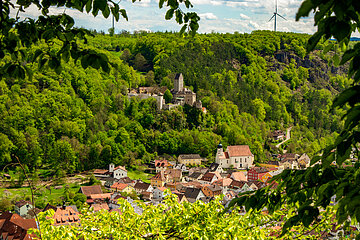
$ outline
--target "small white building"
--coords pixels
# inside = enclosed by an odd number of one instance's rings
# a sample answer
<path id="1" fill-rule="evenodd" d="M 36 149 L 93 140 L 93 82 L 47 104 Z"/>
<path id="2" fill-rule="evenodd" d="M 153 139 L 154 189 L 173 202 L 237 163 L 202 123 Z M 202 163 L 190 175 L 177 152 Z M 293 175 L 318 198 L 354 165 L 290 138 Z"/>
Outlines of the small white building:
<path id="1" fill-rule="evenodd" d="M 123 166 L 119 166 L 115 167 L 115 166 L 112 162 L 109 166 L 109 172 L 112 173 L 113 177 L 113 178 L 118 179 L 125 177 L 127 177 L 127 171 L 125 167 Z"/>
<path id="2" fill-rule="evenodd" d="M 224 153 L 223 148 L 221 144 L 219 144 L 217 150 L 217 152 L 215 162 L 219 164 L 221 168 L 235 168 L 239 169 L 250 168 L 253 166 L 254 156 L 251 152 L 251 151 L 248 145 L 242 145 L 228 146 L 225 152 Z"/>
<path id="3" fill-rule="evenodd" d="M 24 217 L 28 215 L 29 210 L 33 209 L 33 205 L 30 202 L 22 200 L 20 201 L 15 203 L 15 213 L 16 213 L 22 217 Z"/>

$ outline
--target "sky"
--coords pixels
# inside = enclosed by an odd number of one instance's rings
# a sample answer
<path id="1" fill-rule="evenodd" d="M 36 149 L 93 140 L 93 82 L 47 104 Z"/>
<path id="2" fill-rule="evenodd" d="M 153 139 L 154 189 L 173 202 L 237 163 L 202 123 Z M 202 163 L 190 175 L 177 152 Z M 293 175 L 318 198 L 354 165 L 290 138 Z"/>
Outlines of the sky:
<path id="1" fill-rule="evenodd" d="M 275 0 L 190 0 L 193 5 L 192 11 L 197 12 L 201 19 L 198 32 L 203 33 L 217 32 L 222 33 L 232 33 L 236 32 L 243 33 L 250 33 L 255 30 L 273 30 L 274 26 L 274 20 L 268 22 L 274 13 L 275 7 Z M 136 30 L 157 31 L 179 31 L 182 27 L 176 23 L 174 19 L 169 20 L 165 20 L 165 15 L 167 8 L 159 9 L 158 0 L 143 0 L 132 3 L 131 0 L 123 0 L 119 3 L 122 8 L 126 9 L 129 20 L 121 19 L 115 23 L 115 33 L 125 30 L 131 32 Z M 277 31 L 304 33 L 313 34 L 316 30 L 312 17 L 304 18 L 297 22 L 295 20 L 295 15 L 303 0 L 278 0 L 278 13 L 287 19 L 277 18 Z M 82 13 L 74 9 L 52 8 L 50 11 L 51 15 L 65 12 L 74 18 L 77 26 L 95 30 L 107 32 L 112 25 L 111 17 L 105 19 L 100 13 L 96 18 L 90 14 Z M 21 17 L 29 17 L 36 18 L 40 13 L 34 5 L 26 9 L 26 13 L 21 13 Z M 182 10 L 188 11 L 183 4 Z"/>

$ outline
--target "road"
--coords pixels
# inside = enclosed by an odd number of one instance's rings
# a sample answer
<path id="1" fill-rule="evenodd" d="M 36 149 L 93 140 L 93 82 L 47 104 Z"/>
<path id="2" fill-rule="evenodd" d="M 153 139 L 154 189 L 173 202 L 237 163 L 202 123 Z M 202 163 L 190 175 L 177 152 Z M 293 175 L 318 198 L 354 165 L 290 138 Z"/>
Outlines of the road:
<path id="1" fill-rule="evenodd" d="M 286 136 L 285 140 L 284 140 L 278 144 L 277 143 L 276 148 L 278 148 L 284 143 L 289 140 L 291 136 L 290 132 L 292 128 L 293 127 L 289 127 L 287 130 Z"/>

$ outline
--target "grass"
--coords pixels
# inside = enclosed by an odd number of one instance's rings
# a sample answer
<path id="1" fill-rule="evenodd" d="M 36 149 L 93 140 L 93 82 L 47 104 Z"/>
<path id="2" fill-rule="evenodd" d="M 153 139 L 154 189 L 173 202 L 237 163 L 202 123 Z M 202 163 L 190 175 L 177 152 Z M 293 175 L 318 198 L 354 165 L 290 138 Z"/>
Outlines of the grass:
<path id="1" fill-rule="evenodd" d="M 127 174 L 129 178 L 133 179 L 133 180 L 137 179 L 141 179 L 143 182 L 150 183 L 150 178 L 155 175 L 151 174 L 149 174 L 144 172 L 144 171 L 137 169 L 133 170 L 128 170 Z"/>
<path id="2" fill-rule="evenodd" d="M 30 188 L 28 187 L 23 187 L 19 188 L 0 188 L 0 198 L 4 198 L 4 197 L 12 199 L 17 198 L 18 200 L 23 199 L 30 198 L 31 200 L 31 195 Z M 47 202 L 51 201 L 52 200 L 59 200 L 64 194 L 65 187 L 64 187 L 60 189 L 55 189 L 51 186 L 51 192 L 48 188 L 47 190 L 44 186 L 40 191 L 35 192 L 35 199 L 39 199 L 39 198 L 43 199 Z M 78 184 L 74 183 L 70 184 L 68 184 L 70 187 L 70 191 L 76 194 L 79 191 L 80 187 Z M 9 191 L 11 194 L 10 196 L 6 196 L 4 193 L 5 190 Z"/>

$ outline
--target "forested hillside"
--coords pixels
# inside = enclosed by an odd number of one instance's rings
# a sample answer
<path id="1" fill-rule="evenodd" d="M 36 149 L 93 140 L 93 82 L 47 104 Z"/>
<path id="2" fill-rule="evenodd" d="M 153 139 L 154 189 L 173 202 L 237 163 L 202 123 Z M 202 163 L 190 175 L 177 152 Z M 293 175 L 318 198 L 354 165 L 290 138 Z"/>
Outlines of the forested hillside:
<path id="1" fill-rule="evenodd" d="M 3 77 L 0 82 L 0 167 L 15 160 L 10 156 L 15 155 L 30 168 L 51 168 L 58 174 L 104 167 L 111 163 L 138 166 L 164 154 L 198 153 L 212 160 L 217 146 L 221 141 L 223 145 L 248 144 L 255 155 L 256 161 L 266 161 L 270 153 L 276 152 L 268 138 L 270 131 L 294 125 L 292 139 L 286 149 L 291 152 L 306 152 L 311 156 L 330 142 L 342 127 L 341 110 L 329 112 L 332 100 L 335 95 L 350 85 L 351 81 L 345 75 L 346 69 L 335 67 L 331 60 L 332 50 L 327 55 L 316 51 L 306 56 L 305 45 L 309 35 L 260 31 L 249 34 L 199 34 L 194 37 L 181 37 L 175 33 L 139 33 L 131 35 L 125 32 L 114 36 L 97 34 L 86 43 L 82 43 L 83 48 L 94 49 L 103 53 L 111 60 L 112 66 L 109 74 L 92 68 L 83 69 L 84 63 L 68 61 L 59 75 L 46 67 L 49 61 L 39 70 L 37 65 L 33 65 L 34 75 L 24 80 Z M 143 86 L 166 86 L 171 89 L 175 73 L 183 73 L 185 84 L 197 93 L 197 97 L 208 110 L 206 114 L 197 109 L 186 106 L 171 110 L 157 111 L 155 99 L 128 101 L 128 88 Z M 33 53 L 40 48 L 59 48 L 55 45 L 49 46 L 44 44 L 30 48 Z M 324 49 L 321 43 L 317 49 Z"/>

